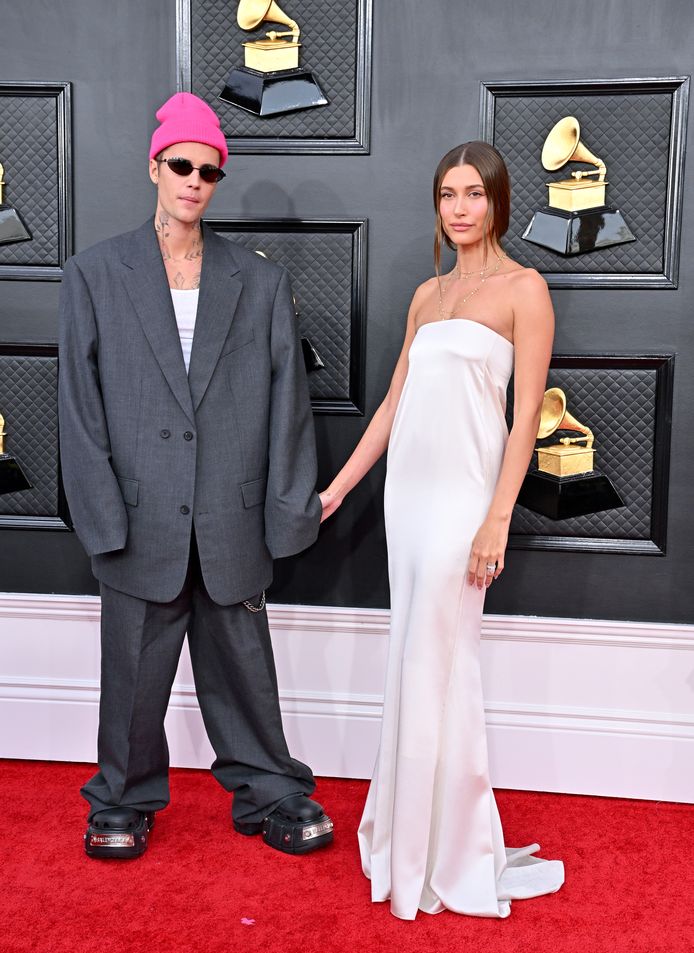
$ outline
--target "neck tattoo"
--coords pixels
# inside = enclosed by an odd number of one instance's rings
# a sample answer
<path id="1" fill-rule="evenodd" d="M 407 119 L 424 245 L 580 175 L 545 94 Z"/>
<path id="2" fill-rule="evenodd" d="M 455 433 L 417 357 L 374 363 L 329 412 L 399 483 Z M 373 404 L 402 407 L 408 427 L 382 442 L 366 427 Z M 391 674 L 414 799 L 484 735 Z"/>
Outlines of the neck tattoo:
<path id="1" fill-rule="evenodd" d="M 171 239 L 170 220 L 168 213 L 162 211 L 155 219 L 155 228 L 164 263 L 172 262 L 197 261 L 203 257 L 203 239 L 199 220 L 194 226 L 192 241 L 190 246 L 183 256 L 175 257 L 171 251 L 169 243 Z"/>
<path id="2" fill-rule="evenodd" d="M 199 220 L 193 225 L 190 245 L 182 256 L 175 257 L 171 249 L 174 239 L 170 225 L 170 218 L 167 212 L 161 211 L 155 216 L 155 229 L 162 257 L 168 277 L 170 287 L 181 290 L 194 290 L 200 287 L 203 252 L 203 237 Z"/>

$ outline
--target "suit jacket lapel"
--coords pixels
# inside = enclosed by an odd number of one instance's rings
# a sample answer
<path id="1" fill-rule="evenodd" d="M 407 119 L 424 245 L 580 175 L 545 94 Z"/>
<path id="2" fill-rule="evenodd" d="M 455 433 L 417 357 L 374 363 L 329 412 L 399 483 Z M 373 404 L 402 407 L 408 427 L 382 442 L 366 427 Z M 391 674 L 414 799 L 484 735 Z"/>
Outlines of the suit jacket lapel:
<path id="1" fill-rule="evenodd" d="M 230 243 L 213 232 L 209 226 L 203 224 L 204 250 L 198 306 L 188 378 L 194 409 L 198 408 L 205 394 L 231 326 L 232 321 L 243 286 L 238 274 L 239 270 L 234 260 Z"/>
<path id="2" fill-rule="evenodd" d="M 150 346 L 174 395 L 191 422 L 194 423 L 194 414 L 189 385 L 168 282 L 152 218 L 135 233 L 123 257 L 124 271 L 124 281 L 128 295 L 137 313 Z"/>

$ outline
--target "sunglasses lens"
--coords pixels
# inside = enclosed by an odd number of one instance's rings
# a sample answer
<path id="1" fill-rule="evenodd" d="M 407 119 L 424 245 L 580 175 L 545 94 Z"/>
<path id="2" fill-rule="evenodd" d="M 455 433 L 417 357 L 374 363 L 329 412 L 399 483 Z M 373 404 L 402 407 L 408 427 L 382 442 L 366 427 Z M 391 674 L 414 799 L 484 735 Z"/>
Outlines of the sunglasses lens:
<path id="1" fill-rule="evenodd" d="M 224 178 L 225 174 L 220 168 L 211 164 L 206 164 L 198 168 L 194 166 L 191 161 L 185 158 L 177 157 L 172 157 L 164 160 L 168 166 L 175 174 L 185 177 L 190 176 L 196 168 L 199 172 L 201 179 L 207 183 L 215 183 Z"/>
<path id="2" fill-rule="evenodd" d="M 174 157 L 166 160 L 168 167 L 176 174 L 182 176 L 189 176 L 193 170 L 193 164 L 187 159 Z"/>
<path id="3" fill-rule="evenodd" d="M 199 168 L 200 177 L 207 183 L 215 183 L 221 180 L 224 176 L 223 171 L 214 165 L 204 165 Z"/>

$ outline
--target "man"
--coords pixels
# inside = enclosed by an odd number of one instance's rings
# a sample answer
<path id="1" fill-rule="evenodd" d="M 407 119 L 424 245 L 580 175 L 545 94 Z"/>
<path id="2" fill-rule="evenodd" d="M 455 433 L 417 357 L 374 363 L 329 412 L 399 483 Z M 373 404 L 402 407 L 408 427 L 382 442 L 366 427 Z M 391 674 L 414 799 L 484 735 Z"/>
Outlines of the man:
<path id="1" fill-rule="evenodd" d="M 59 403 L 63 477 L 75 527 L 100 582 L 102 605 L 101 701 L 98 746 L 99 772 L 81 789 L 90 806 L 85 845 L 90 857 L 138 857 L 146 848 L 155 813 L 168 804 L 168 752 L 163 722 L 184 636 L 187 630 L 198 699 L 215 755 L 212 773 L 233 796 L 232 821 L 237 833 L 262 834 L 268 844 L 289 853 L 304 853 L 332 840 L 332 822 L 309 796 L 316 787 L 309 767 L 289 756 L 282 728 L 264 593 L 272 578 L 272 559 L 297 553 L 316 540 L 320 518 L 313 425 L 288 277 L 283 269 L 218 236 L 201 222 L 229 154 L 218 118 L 200 98 L 181 92 L 162 105 L 151 143 L 149 173 L 158 195 L 155 217 L 136 230 L 98 244 L 67 261 L 62 292 Z"/>

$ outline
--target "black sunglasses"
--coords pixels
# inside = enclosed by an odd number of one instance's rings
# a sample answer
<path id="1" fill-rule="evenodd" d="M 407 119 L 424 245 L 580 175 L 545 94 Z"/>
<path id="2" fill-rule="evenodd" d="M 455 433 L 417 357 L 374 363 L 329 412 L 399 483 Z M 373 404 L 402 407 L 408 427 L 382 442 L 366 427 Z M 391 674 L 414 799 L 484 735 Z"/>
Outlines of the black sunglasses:
<path id="1" fill-rule="evenodd" d="M 210 185 L 218 182 L 225 177 L 224 171 L 220 168 L 211 164 L 204 164 L 199 167 L 195 167 L 190 160 L 180 157 L 165 158 L 157 159 L 157 163 L 165 162 L 171 171 L 180 176 L 185 177 L 191 175 L 194 170 L 198 171 L 202 180 Z"/>

